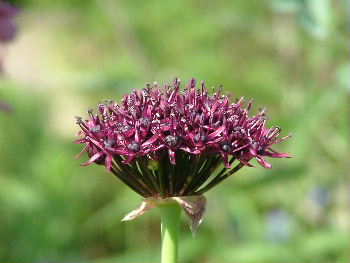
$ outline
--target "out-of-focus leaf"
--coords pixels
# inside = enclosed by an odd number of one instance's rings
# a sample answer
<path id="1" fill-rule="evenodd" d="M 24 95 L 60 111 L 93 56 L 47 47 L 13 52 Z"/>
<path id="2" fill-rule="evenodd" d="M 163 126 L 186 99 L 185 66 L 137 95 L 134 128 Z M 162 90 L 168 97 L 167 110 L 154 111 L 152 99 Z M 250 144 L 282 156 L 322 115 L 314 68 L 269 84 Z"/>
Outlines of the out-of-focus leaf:
<path id="1" fill-rule="evenodd" d="M 270 5 L 273 10 L 277 12 L 289 13 L 293 13 L 297 11 L 302 7 L 303 3 L 303 1 L 301 0 L 270 0 Z"/>
<path id="2" fill-rule="evenodd" d="M 299 23 L 312 35 L 317 38 L 322 39 L 328 37 L 330 28 L 330 24 L 331 10 L 330 6 L 331 2 L 330 0 L 306 0 L 305 3 L 298 16 Z"/>
<path id="3" fill-rule="evenodd" d="M 337 79 L 340 87 L 347 91 L 348 92 L 350 92 L 350 77 L 349 79 L 350 73 L 350 67 L 349 63 L 345 63 L 340 65 L 339 66 L 337 70 Z"/>

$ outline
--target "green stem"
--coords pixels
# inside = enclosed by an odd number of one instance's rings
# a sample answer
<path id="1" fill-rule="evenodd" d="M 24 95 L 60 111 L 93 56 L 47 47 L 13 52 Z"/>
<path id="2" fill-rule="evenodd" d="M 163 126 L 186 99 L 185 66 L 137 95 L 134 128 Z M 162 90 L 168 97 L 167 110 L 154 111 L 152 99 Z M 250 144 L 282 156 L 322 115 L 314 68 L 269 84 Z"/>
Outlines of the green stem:
<path id="1" fill-rule="evenodd" d="M 162 246 L 161 259 L 161 263 L 177 263 L 178 247 L 178 238 L 181 210 L 180 206 L 176 203 L 171 203 L 169 204 L 164 204 L 157 206 L 160 208 L 161 216 L 161 240 Z"/>

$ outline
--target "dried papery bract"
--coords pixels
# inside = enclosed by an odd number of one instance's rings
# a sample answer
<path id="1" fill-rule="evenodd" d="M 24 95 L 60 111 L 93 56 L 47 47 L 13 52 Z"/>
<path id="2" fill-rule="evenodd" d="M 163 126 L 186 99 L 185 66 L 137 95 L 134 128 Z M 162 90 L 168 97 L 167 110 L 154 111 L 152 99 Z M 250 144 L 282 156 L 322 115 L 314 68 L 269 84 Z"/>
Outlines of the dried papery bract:
<path id="1" fill-rule="evenodd" d="M 148 211 L 160 205 L 170 203 L 175 203 L 179 204 L 186 214 L 189 220 L 190 229 L 191 229 L 193 236 L 196 234 L 197 229 L 199 225 L 202 221 L 205 210 L 206 202 L 206 198 L 202 195 L 197 195 L 193 196 L 173 197 L 163 199 L 158 199 L 153 197 L 145 198 L 138 207 L 126 215 L 121 221 L 129 221 L 134 219 L 142 215 Z"/>

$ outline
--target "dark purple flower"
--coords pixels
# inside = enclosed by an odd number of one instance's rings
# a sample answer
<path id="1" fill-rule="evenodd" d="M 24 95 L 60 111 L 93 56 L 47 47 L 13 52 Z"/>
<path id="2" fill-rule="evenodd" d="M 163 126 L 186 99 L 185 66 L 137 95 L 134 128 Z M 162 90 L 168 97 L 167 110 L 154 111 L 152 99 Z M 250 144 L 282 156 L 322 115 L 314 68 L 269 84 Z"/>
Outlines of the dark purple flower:
<path id="1" fill-rule="evenodd" d="M 14 24 L 13 23 L 13 19 L 17 13 L 18 9 L 13 6 L 9 3 L 2 1 L 0 1 L 0 42 L 2 43 L 6 43 L 10 41 L 14 38 L 16 32 L 16 28 Z"/>
<path id="2" fill-rule="evenodd" d="M 278 153 L 270 147 L 290 136 L 279 138 L 281 129 L 277 127 L 266 128 L 266 109 L 261 109 L 257 115 L 249 117 L 248 113 L 252 103 L 252 99 L 244 107 L 244 98 L 230 102 L 230 94 L 223 93 L 220 86 L 218 91 L 212 94 L 208 93 L 203 82 L 198 89 L 195 79 L 191 79 L 184 89 L 180 90 L 180 82 L 176 77 L 172 85 L 166 83 L 163 89 L 157 83 L 153 86 L 147 84 L 143 90 L 135 90 L 130 94 L 125 94 L 119 104 L 113 101 L 108 101 L 99 105 L 97 115 L 90 109 L 88 119 L 77 118 L 77 123 L 81 129 L 79 133 L 82 137 L 74 142 L 86 144 L 84 148 L 77 157 L 86 151 L 91 159 L 85 165 L 95 163 L 104 165 L 119 178 L 135 191 L 145 197 L 153 196 L 159 198 L 178 196 L 198 195 L 206 191 L 237 171 L 244 166 L 254 166 L 249 162 L 254 158 L 265 168 L 272 168 L 264 157 L 288 157 L 288 153 Z M 219 166 L 222 162 L 225 167 L 212 179 L 212 174 Z M 233 166 L 234 161 L 239 163 Z"/>

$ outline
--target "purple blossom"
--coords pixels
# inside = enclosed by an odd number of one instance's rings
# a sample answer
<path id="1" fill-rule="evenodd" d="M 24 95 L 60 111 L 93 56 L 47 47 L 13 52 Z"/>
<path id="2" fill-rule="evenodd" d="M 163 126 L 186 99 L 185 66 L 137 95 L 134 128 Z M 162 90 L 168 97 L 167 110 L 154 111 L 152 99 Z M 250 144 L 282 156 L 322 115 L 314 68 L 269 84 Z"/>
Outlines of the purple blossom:
<path id="1" fill-rule="evenodd" d="M 190 195 L 203 193 L 244 166 L 254 166 L 249 162 L 254 158 L 264 167 L 270 169 L 271 165 L 265 160 L 265 156 L 279 158 L 288 157 L 288 153 L 278 153 L 270 147 L 291 135 L 279 138 L 281 129 L 277 127 L 266 128 L 266 109 L 262 109 L 254 116 L 249 117 L 248 113 L 253 101 L 251 99 L 244 107 L 244 98 L 230 102 L 230 94 L 222 92 L 221 86 L 214 94 L 209 94 L 203 83 L 197 88 L 195 79 L 191 79 L 184 89 L 180 90 L 180 82 L 176 77 L 172 85 L 166 83 L 162 89 L 158 84 L 151 85 L 147 84 L 143 90 L 135 90 L 130 94 L 125 94 L 119 104 L 113 101 L 108 101 L 98 106 L 98 114 L 94 114 L 92 110 L 88 110 L 89 118 L 85 120 L 78 116 L 77 123 L 81 129 L 79 133 L 80 138 L 74 142 L 86 145 L 78 157 L 86 151 L 90 159 L 84 166 L 94 163 L 106 166 L 107 170 L 112 172 L 135 191 L 144 196 L 164 197 Z M 209 178 L 222 161 L 225 167 L 209 182 Z M 152 163 L 156 162 L 157 169 L 150 168 Z M 235 160 L 238 164 L 233 167 Z"/>
<path id="2" fill-rule="evenodd" d="M 14 38 L 16 32 L 16 28 L 14 24 L 13 23 L 13 19 L 19 10 L 13 6 L 9 3 L 2 1 L 0 1 L 0 42 L 2 43 L 6 43 L 10 41 Z"/>

